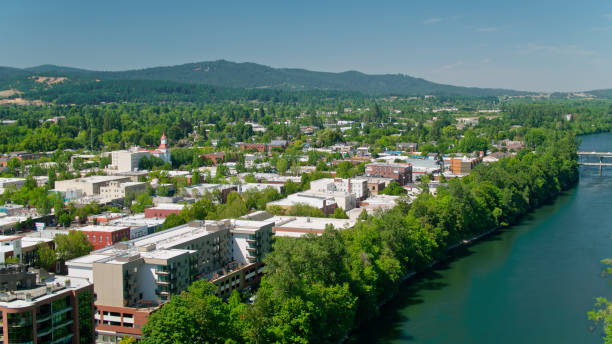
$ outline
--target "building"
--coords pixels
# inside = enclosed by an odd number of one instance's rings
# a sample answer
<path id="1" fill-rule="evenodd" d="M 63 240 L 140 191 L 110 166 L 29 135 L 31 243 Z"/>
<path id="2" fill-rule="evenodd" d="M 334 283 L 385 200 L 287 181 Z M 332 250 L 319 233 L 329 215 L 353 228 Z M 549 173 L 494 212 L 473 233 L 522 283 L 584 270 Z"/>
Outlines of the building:
<path id="1" fill-rule="evenodd" d="M 21 263 L 28 266 L 34 263 L 37 258 L 36 252 L 39 244 L 44 244 L 53 247 L 52 239 L 23 236 L 14 235 L 10 236 L 0 235 L 0 264 L 6 263 L 8 258 L 14 257 Z"/>
<path id="2" fill-rule="evenodd" d="M 105 199 L 110 199 L 114 200 L 118 199 L 122 199 L 129 195 L 135 196 L 145 192 L 148 183 L 144 182 L 132 182 L 134 181 L 125 182 L 111 181 L 105 186 L 100 187 L 100 196 Z"/>
<path id="3" fill-rule="evenodd" d="M 97 175 L 88 177 L 66 180 L 56 181 L 54 190 L 66 193 L 75 192 L 82 196 L 94 196 L 100 194 L 100 188 L 109 185 L 110 182 L 115 182 L 122 183 L 130 181 L 130 177 L 120 176 L 99 176 Z"/>
<path id="4" fill-rule="evenodd" d="M 1 264 L 0 269 L 0 283 L 2 287 L 0 294 L 0 310 L 2 314 L 2 343 L 71 343 L 76 344 L 93 341 L 93 285 L 85 279 L 61 276 L 47 277 L 43 283 L 38 275 L 28 271 L 24 265 L 18 264 Z"/>
<path id="5" fill-rule="evenodd" d="M 218 192 L 220 203 L 226 203 L 228 195 L 232 192 L 238 192 L 238 186 L 229 184 L 198 184 L 193 186 L 185 187 L 182 191 L 184 196 L 200 198 L 209 194 L 214 195 Z"/>
<path id="6" fill-rule="evenodd" d="M 124 226 L 130 228 L 130 239 L 134 239 L 151 234 L 161 229 L 163 224 L 165 220 L 164 218 L 146 218 L 144 213 L 140 213 L 113 219 L 108 223 L 115 226 Z"/>
<path id="7" fill-rule="evenodd" d="M 365 199 L 368 195 L 368 189 L 367 180 L 361 179 L 324 178 L 316 180 L 310 182 L 310 190 L 314 192 L 344 192 L 353 194 L 357 200 Z"/>
<path id="8" fill-rule="evenodd" d="M 185 205 L 183 204 L 166 203 L 162 203 L 150 208 L 146 208 L 144 212 L 146 218 L 165 218 L 171 214 L 179 214 Z"/>
<path id="9" fill-rule="evenodd" d="M 414 153 L 412 152 L 416 152 L 418 148 L 418 144 L 413 142 L 399 142 L 396 144 L 396 148 L 399 150 Z"/>
<path id="10" fill-rule="evenodd" d="M 370 163 L 365 166 L 365 175 L 368 177 L 375 177 L 392 178 L 402 186 L 412 182 L 412 165 L 408 163 Z"/>
<path id="11" fill-rule="evenodd" d="M 225 160 L 225 153 L 223 152 L 214 152 L 212 153 L 208 153 L 200 155 L 200 158 L 207 159 L 205 160 L 210 160 L 215 166 L 220 163 L 223 163 Z"/>
<path id="12" fill-rule="evenodd" d="M 0 194 L 2 194 L 8 189 L 16 190 L 21 188 L 24 184 L 25 182 L 25 178 L 0 178 Z"/>
<path id="13" fill-rule="evenodd" d="M 333 214 L 335 210 L 338 206 L 333 196 L 304 193 L 296 193 L 290 195 L 285 198 L 275 201 L 267 203 L 267 208 L 274 207 L 279 207 L 288 212 L 293 207 L 299 204 L 304 204 L 319 209 L 326 215 Z"/>
<path id="14" fill-rule="evenodd" d="M 461 158 L 450 158 L 450 169 L 453 174 L 460 175 L 469 174 L 473 167 L 482 161 L 482 157 L 469 157 L 465 156 Z"/>
<path id="15" fill-rule="evenodd" d="M 127 172 L 138 170 L 140 162 L 143 157 L 150 157 L 151 155 L 148 151 L 140 149 L 136 147 L 132 147 L 131 149 L 127 150 L 123 150 L 115 151 L 111 152 L 111 163 L 108 167 L 108 169 L 114 172 L 122 173 Z"/>
<path id="16" fill-rule="evenodd" d="M 218 285 L 218 296 L 227 296 L 233 290 L 240 290 L 259 282 L 262 274 L 261 259 L 270 249 L 271 234 L 273 225 L 272 221 L 223 220 L 219 221 L 196 221 L 99 250 L 67 262 L 69 275 L 94 281 L 96 297 L 96 331 L 98 343 L 114 343 L 126 335 L 139 338 L 150 313 L 185 289 L 195 280 L 206 279 Z"/>
<path id="17" fill-rule="evenodd" d="M 73 229 L 84 233 L 89 241 L 93 246 L 95 250 L 110 246 L 122 241 L 128 240 L 130 237 L 130 228 L 125 226 L 101 225 L 89 225 L 87 226 Z"/>
<path id="18" fill-rule="evenodd" d="M 264 143 L 246 143 L 242 142 L 244 143 L 239 143 L 239 145 L 240 149 L 245 150 L 253 150 L 257 151 L 261 153 L 265 153 L 267 150 L 267 145 Z"/>
<path id="19" fill-rule="evenodd" d="M 322 218 L 306 217 L 284 216 L 273 216 L 270 220 L 274 221 L 274 226 L 272 230 L 275 236 L 280 236 L 299 237 L 308 234 L 313 234 L 320 235 L 325 231 L 326 227 L 331 225 L 334 228 L 340 230 L 349 228 L 355 225 L 356 221 L 355 219 L 344 219 Z"/>
<path id="20" fill-rule="evenodd" d="M 160 146 L 154 150 L 150 150 L 134 147 L 128 150 L 111 151 L 111 163 L 108 168 L 109 171 L 116 172 L 125 172 L 134 171 L 138 169 L 140 162 L 142 158 L 154 156 L 160 158 L 164 163 L 171 162 L 171 154 L 167 145 L 168 143 L 167 138 L 164 133 L 160 139 Z"/>
<path id="21" fill-rule="evenodd" d="M 275 190 L 280 194 L 282 194 L 284 190 L 284 185 L 282 184 L 277 184 L 255 183 L 245 183 L 247 184 L 243 184 L 237 185 L 238 189 L 238 192 L 241 193 L 251 190 L 258 191 L 263 191 L 269 188 L 271 188 Z"/>

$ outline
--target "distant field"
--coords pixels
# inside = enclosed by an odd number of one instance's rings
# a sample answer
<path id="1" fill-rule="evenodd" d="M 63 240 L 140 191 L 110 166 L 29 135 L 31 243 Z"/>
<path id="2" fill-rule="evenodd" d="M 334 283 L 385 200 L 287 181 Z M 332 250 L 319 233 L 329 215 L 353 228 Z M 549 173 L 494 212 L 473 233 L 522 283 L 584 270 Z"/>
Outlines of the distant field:
<path id="1" fill-rule="evenodd" d="M 10 89 L 8 90 L 4 90 L 0 91 L 0 98 L 7 98 L 20 93 L 20 92 L 14 89 Z"/>

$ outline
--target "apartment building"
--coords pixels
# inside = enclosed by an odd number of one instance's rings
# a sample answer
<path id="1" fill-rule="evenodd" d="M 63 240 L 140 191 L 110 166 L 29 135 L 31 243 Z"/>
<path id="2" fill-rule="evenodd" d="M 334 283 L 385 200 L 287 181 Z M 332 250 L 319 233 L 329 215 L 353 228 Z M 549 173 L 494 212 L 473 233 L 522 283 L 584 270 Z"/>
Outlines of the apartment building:
<path id="1" fill-rule="evenodd" d="M 95 251 L 88 255 L 67 262 L 69 275 L 87 279 L 95 284 L 94 290 L 96 295 L 96 330 L 98 342 L 109 343 L 117 342 L 121 337 L 128 335 L 138 338 L 150 314 L 174 295 L 186 289 L 193 281 L 205 278 L 219 286 L 218 292 L 219 296 L 228 296 L 233 289 L 241 289 L 258 282 L 261 277 L 261 258 L 270 250 L 271 230 L 274 222 L 266 221 L 225 220 L 221 221 L 196 221 L 129 241 L 122 242 L 110 247 Z"/>
<path id="2" fill-rule="evenodd" d="M 412 182 L 412 165 L 408 163 L 370 163 L 365 166 L 365 175 L 368 177 L 376 177 L 391 178 L 398 182 L 402 186 Z"/>
<path id="3" fill-rule="evenodd" d="M 131 194 L 135 196 L 145 192 L 147 187 L 148 183 L 144 182 L 135 182 L 131 181 L 127 182 L 111 181 L 107 185 L 100 187 L 100 196 L 104 199 L 122 199 L 126 197 L 126 195 Z"/>
<path id="4" fill-rule="evenodd" d="M 2 323 L 0 341 L 4 343 L 71 343 L 76 344 L 93 341 L 93 285 L 85 279 L 62 276 L 48 277 L 43 283 L 36 274 L 28 271 L 24 265 L 18 264 L 1 264 L 0 269 L 0 310 L 2 318 Z"/>
<path id="5" fill-rule="evenodd" d="M 128 172 L 138 170 L 139 164 L 143 157 L 150 157 L 151 154 L 147 151 L 143 151 L 136 147 L 132 147 L 131 149 L 127 150 L 123 150 L 115 151 L 111 152 L 111 163 L 108 168 L 114 172 Z"/>

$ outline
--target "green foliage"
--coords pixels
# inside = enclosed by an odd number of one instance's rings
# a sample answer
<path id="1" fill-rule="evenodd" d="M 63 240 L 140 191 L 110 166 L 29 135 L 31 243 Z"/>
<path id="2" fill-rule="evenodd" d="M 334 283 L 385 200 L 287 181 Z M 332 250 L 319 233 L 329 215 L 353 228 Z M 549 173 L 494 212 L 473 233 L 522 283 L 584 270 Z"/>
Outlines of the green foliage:
<path id="1" fill-rule="evenodd" d="M 347 219 L 349 218 L 345 211 L 341 208 L 340 209 L 339 207 L 335 209 L 333 214 L 332 217 L 338 219 Z"/>
<path id="2" fill-rule="evenodd" d="M 301 203 L 297 203 L 292 206 L 289 210 L 287 214 L 287 215 L 292 216 L 298 216 L 319 217 L 326 217 L 326 215 L 319 209 L 310 205 Z"/>
<path id="3" fill-rule="evenodd" d="M 241 342 L 241 336 L 237 332 L 229 305 L 213 294 L 217 287 L 205 280 L 195 281 L 185 292 L 175 296 L 159 310 L 152 314 L 143 328 L 143 344 L 182 343 L 224 343 L 227 339 Z"/>
<path id="4" fill-rule="evenodd" d="M 45 243 L 38 244 L 38 247 L 36 253 L 39 266 L 48 270 L 54 267 L 57 257 L 55 250 Z"/>
<path id="5" fill-rule="evenodd" d="M 139 213 L 144 212 L 144 209 L 152 206 L 153 204 L 152 197 L 147 193 L 140 193 L 136 198 L 136 202 L 131 205 L 130 207 L 131 211 L 135 213 Z"/>
<path id="6" fill-rule="evenodd" d="M 601 323 L 603 327 L 604 337 L 604 344 L 612 344 L 612 303 L 603 297 L 598 297 L 596 300 L 595 307 L 592 311 L 588 312 L 588 319 L 597 323 Z M 603 259 L 602 262 L 605 266 L 602 274 L 605 278 L 612 273 L 612 259 Z"/>
<path id="7" fill-rule="evenodd" d="M 119 344 L 136 344 L 137 342 L 135 338 L 130 336 L 125 336 L 127 337 L 123 337 L 119 342 Z"/>
<path id="8" fill-rule="evenodd" d="M 379 192 L 380 194 L 397 196 L 407 194 L 407 192 L 398 182 L 394 181 L 392 181 L 389 185 Z"/>
<path id="9" fill-rule="evenodd" d="M 10 256 L 5 258 L 5 263 L 8 264 L 13 264 L 20 263 L 20 259 L 14 256 Z"/>
<path id="10" fill-rule="evenodd" d="M 70 230 L 67 234 L 57 234 L 54 238 L 57 256 L 60 260 L 65 261 L 89 254 L 93 248 L 93 246 L 87 239 L 86 235 L 82 232 L 74 230 Z"/>

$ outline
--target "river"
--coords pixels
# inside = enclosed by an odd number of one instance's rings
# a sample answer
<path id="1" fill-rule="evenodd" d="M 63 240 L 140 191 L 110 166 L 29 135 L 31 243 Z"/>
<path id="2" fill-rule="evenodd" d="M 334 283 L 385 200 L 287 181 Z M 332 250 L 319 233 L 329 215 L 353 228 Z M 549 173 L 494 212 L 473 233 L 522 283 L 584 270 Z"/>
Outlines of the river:
<path id="1" fill-rule="evenodd" d="M 550 204 L 540 208 L 527 216 L 520 224 L 497 233 L 469 247 L 457 250 L 454 258 L 407 282 L 401 288 L 399 294 L 381 309 L 380 316 L 354 332 L 347 342 L 352 343 L 486 344 L 529 344 L 533 343 L 576 344 L 601 343 L 601 326 L 593 329 L 585 314 L 592 308 L 595 296 L 611 296 L 610 282 L 601 277 L 602 266 L 599 260 L 612 256 L 612 168 L 606 168 L 600 178 L 598 167 L 580 167 L 580 180 L 577 187 L 563 194 Z M 612 133 L 583 136 L 580 151 L 612 151 Z"/>

